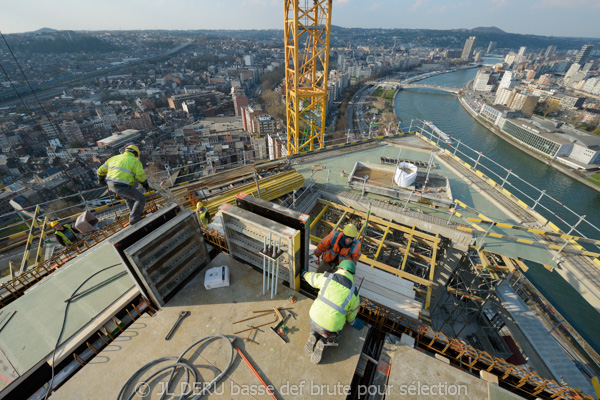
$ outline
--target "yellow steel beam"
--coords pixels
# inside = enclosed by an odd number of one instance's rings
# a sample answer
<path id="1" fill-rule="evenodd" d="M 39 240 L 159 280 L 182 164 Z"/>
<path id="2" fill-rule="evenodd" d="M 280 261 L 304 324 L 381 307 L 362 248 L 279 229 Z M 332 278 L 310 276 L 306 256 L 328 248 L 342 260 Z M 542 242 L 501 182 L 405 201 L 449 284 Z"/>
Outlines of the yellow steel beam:
<path id="1" fill-rule="evenodd" d="M 371 222 L 379 224 L 383 226 L 388 226 L 396 230 L 401 231 L 408 234 L 412 234 L 417 237 L 429 242 L 437 244 L 442 240 L 438 237 L 436 237 L 428 234 L 413 230 L 404 226 L 384 220 L 371 214 L 370 219 Z M 328 201 L 326 200 L 320 199 L 317 201 L 323 204 L 328 204 L 333 207 L 342 210 L 346 211 L 349 213 L 354 214 L 366 219 L 367 214 L 353 209 L 349 207 Z"/>
<path id="2" fill-rule="evenodd" d="M 439 287 L 436 283 L 420 277 L 401 270 L 380 262 L 370 259 L 363 255 L 362 254 L 359 260 L 373 267 L 389 272 L 398 276 L 429 287 Z"/>
<path id="3" fill-rule="evenodd" d="M 410 234 L 407 243 L 406 248 L 404 254 L 404 258 L 402 263 L 401 270 L 404 272 L 407 261 L 410 250 L 411 243 L 414 235 Z"/>
<path id="4" fill-rule="evenodd" d="M 329 205 L 325 205 L 321 211 L 310 225 L 310 230 L 312 230 L 315 225 L 319 222 L 322 217 L 329 208 Z"/>
<path id="5" fill-rule="evenodd" d="M 38 224 L 37 223 L 37 216 L 40 208 L 38 204 L 35 209 L 34 214 L 32 218 L 32 222 L 26 244 L 22 260 L 20 267 L 19 274 L 20 275 L 26 270 L 30 254 L 30 247 L 34 238 L 33 232 L 35 228 Z"/>
<path id="6" fill-rule="evenodd" d="M 598 379 L 598 377 L 593 377 L 592 380 L 591 380 L 596 394 L 596 398 L 599 399 L 600 399 L 600 385 Z"/>
<path id="7" fill-rule="evenodd" d="M 433 252 L 430 267 L 429 276 L 429 280 L 433 282 L 435 273 L 435 267 L 437 260 L 437 252 L 438 248 L 439 247 L 435 246 L 433 248 Z M 428 310 L 430 306 L 432 294 L 432 288 L 428 286 L 425 304 L 425 309 Z M 437 237 L 440 234 L 436 234 Z"/>
<path id="8" fill-rule="evenodd" d="M 342 221 L 343 221 L 347 214 L 347 211 L 344 211 L 341 217 L 340 217 L 332 230 L 334 230 L 334 231 L 338 229 Z"/>
<path id="9" fill-rule="evenodd" d="M 45 231 L 46 226 L 48 218 L 47 215 L 44 219 L 39 238 L 39 242 L 37 250 L 37 254 L 35 260 L 34 265 L 38 265 L 42 262 L 44 261 L 43 246 L 46 232 Z"/>
<path id="10" fill-rule="evenodd" d="M 387 235 L 389 233 L 390 229 L 390 227 L 386 227 L 384 233 L 377 250 L 375 255 L 374 258 L 376 260 L 378 259 L 380 252 L 382 248 Z"/>

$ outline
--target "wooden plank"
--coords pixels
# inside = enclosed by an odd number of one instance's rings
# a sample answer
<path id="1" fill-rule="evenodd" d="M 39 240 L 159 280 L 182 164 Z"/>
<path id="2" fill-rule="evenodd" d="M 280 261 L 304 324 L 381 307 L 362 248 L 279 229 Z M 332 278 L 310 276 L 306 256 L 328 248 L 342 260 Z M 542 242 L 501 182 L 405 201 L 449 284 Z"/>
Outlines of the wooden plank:
<path id="1" fill-rule="evenodd" d="M 516 262 L 519 267 L 523 272 L 527 272 L 529 268 L 529 267 L 520 260 L 515 260 L 517 259 L 513 260 Z"/>
<path id="2" fill-rule="evenodd" d="M 515 272 L 513 271 L 517 268 L 516 267 L 510 258 L 509 258 L 505 256 L 501 255 L 501 257 L 505 264 L 508 268 L 510 272 Z"/>
<path id="3" fill-rule="evenodd" d="M 481 269 L 484 269 L 490 265 L 488 261 L 487 257 L 483 251 L 482 250 L 478 250 L 478 254 L 482 265 L 484 267 Z"/>

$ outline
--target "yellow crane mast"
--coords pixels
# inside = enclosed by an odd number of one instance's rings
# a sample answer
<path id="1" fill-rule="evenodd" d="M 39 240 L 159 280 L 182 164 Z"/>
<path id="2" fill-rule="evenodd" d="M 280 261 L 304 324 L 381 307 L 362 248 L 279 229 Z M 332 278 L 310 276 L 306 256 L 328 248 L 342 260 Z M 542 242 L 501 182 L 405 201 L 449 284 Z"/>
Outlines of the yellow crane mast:
<path id="1" fill-rule="evenodd" d="M 327 97 L 327 83 L 329 71 L 329 61 L 331 18 L 332 0 L 284 0 L 285 27 L 284 25 L 285 49 L 286 108 L 287 126 L 287 149 L 289 155 L 296 154 L 302 151 L 315 150 L 315 141 L 318 148 L 323 148 L 324 139 Z"/>

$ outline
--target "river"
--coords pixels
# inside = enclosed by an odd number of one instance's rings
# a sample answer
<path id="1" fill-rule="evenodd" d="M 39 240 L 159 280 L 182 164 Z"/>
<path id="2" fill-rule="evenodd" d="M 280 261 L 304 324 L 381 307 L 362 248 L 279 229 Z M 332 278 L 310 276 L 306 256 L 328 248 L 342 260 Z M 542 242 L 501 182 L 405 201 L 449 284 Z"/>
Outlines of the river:
<path id="1" fill-rule="evenodd" d="M 600 203 L 600 193 L 574 180 L 519 150 L 490 132 L 476 121 L 464 110 L 455 96 L 445 92 L 426 89 L 410 89 L 398 92 L 395 101 L 396 114 L 406 126 L 411 119 L 422 119 L 431 121 L 441 130 L 475 150 L 482 152 L 495 161 L 509 169 L 518 176 L 541 190 L 545 190 L 548 195 L 580 215 L 586 215 L 586 219 L 590 223 L 582 222 L 576 228 L 583 236 L 598 239 L 600 235 L 595 227 L 600 226 L 600 213 L 596 213 L 595 209 Z M 530 268 L 526 275 L 556 308 L 596 351 L 600 353 L 600 316 L 558 273 L 549 271 L 540 265 L 529 263 Z M 571 229 L 551 213 L 557 214 L 571 225 L 576 224 L 579 218 L 552 200 L 545 198 L 535 210 L 567 232 Z M 478 69 L 468 69 L 431 77 L 415 83 L 459 88 L 474 78 Z M 513 187 L 507 186 L 508 190 L 520 197 L 531 206 L 541 194 L 513 177 L 507 179 Z M 490 167 L 503 177 L 507 175 L 506 169 L 490 164 Z M 531 197 L 533 201 L 520 194 L 516 189 L 523 191 Z M 477 154 L 462 148 L 471 157 L 476 158 Z M 484 171 L 496 181 L 500 180 Z M 550 211 L 543 209 L 541 205 L 547 207 Z M 590 248 L 592 252 L 599 248 Z"/>

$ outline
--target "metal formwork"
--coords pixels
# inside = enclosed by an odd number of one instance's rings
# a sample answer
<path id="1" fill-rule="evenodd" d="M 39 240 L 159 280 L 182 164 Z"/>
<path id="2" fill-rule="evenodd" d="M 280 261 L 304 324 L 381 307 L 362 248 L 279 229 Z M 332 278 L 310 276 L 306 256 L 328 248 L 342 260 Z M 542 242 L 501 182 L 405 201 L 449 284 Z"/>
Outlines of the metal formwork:
<path id="1" fill-rule="evenodd" d="M 270 238 L 273 242 L 281 244 L 279 247 L 282 253 L 278 278 L 290 282 L 290 287 L 296 290 L 300 290 L 300 275 L 302 268 L 300 255 L 302 250 L 301 234 L 299 230 L 294 229 L 259 215 L 229 204 L 224 204 L 219 208 L 222 212 L 224 230 L 230 255 L 262 270 L 264 265 L 262 252 L 266 239 Z"/>
<path id="2" fill-rule="evenodd" d="M 177 288 L 197 271 L 208 264 L 210 260 L 199 224 L 194 212 L 190 210 L 185 210 L 150 233 L 126 249 L 124 253 L 133 269 L 129 269 L 130 273 L 135 274 L 137 284 L 142 283 L 144 290 L 156 304 L 163 306 L 175 293 Z"/>
<path id="3" fill-rule="evenodd" d="M 245 193 L 239 193 L 236 197 L 236 205 L 248 211 L 253 212 L 267 218 L 274 220 L 299 231 L 301 235 L 301 241 L 303 244 L 303 248 L 300 254 L 300 265 L 305 271 L 308 267 L 309 254 L 310 234 L 310 216 L 265 200 L 251 196 Z"/>

